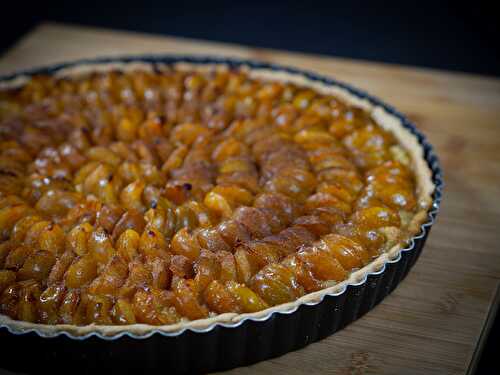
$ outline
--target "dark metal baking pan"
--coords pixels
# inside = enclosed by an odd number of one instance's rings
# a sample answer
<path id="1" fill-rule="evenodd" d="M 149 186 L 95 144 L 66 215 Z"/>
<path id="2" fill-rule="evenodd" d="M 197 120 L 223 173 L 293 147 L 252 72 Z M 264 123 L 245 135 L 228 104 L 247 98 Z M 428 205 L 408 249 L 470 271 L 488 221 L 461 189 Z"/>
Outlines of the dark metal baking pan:
<path id="1" fill-rule="evenodd" d="M 301 305 L 292 311 L 284 312 L 274 312 L 260 319 L 249 318 L 235 323 L 217 323 L 201 331 L 189 328 L 179 332 L 167 333 L 155 330 L 144 337 L 125 332 L 112 337 L 105 337 L 96 332 L 83 336 L 74 336 L 67 332 L 61 332 L 49 337 L 35 330 L 21 333 L 12 331 L 8 326 L 0 326 L 0 366 L 15 372 L 39 373 L 49 371 L 53 373 L 89 373 L 108 371 L 114 373 L 128 373 L 132 371 L 180 373 L 221 370 L 250 364 L 287 353 L 329 336 L 365 314 L 384 299 L 405 277 L 418 258 L 438 212 L 442 194 L 442 174 L 438 160 L 432 147 L 410 121 L 394 109 L 368 94 L 343 83 L 308 72 L 259 62 L 209 57 L 166 56 L 162 55 L 91 60 L 86 60 L 18 73 L 0 78 L 0 83 L 22 76 L 41 74 L 53 74 L 63 69 L 85 64 L 126 63 L 172 64 L 182 62 L 194 64 L 225 64 L 234 68 L 242 66 L 280 71 L 300 76 L 332 86 L 341 87 L 356 96 L 383 108 L 402 121 L 403 126 L 416 136 L 424 151 L 424 156 L 431 170 L 435 188 L 432 205 L 418 235 L 414 236 L 396 258 L 389 261 L 380 269 L 355 284 L 350 284 L 338 293 L 325 295 L 320 302 Z"/>

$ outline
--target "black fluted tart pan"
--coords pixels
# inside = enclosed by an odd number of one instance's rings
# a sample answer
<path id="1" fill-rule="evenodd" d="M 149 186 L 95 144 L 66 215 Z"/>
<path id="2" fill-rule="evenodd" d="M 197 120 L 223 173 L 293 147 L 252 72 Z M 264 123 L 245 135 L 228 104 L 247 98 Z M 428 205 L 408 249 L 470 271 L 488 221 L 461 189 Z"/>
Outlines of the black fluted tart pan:
<path id="1" fill-rule="evenodd" d="M 432 147 L 412 123 L 400 113 L 373 96 L 338 81 L 308 72 L 259 62 L 209 57 L 160 56 L 142 56 L 81 61 L 18 73 L 0 78 L 0 84 L 24 77 L 42 74 L 51 75 L 68 68 L 106 64 L 146 63 L 155 65 L 184 63 L 200 65 L 224 64 L 232 68 L 247 67 L 251 69 L 264 69 L 304 77 L 308 80 L 339 88 L 360 99 L 381 108 L 401 122 L 402 126 L 415 136 L 423 150 L 423 155 L 432 174 L 432 181 L 435 187 L 426 220 L 421 224 L 419 233 L 411 238 L 406 247 L 400 250 L 395 258 L 388 260 L 377 270 L 331 294 L 323 295 L 320 300 L 301 304 L 289 311 L 273 311 L 262 317 L 245 319 L 230 323 L 217 322 L 204 329 L 188 328 L 174 332 L 166 332 L 152 328 L 150 333 L 143 335 L 127 332 L 109 336 L 94 332 L 83 335 L 76 335 L 62 330 L 51 336 L 36 329 L 17 331 L 6 324 L 0 325 L 0 340 L 1 344 L 0 367 L 17 372 L 38 373 L 48 371 L 55 373 L 92 373 L 96 371 L 118 373 L 137 371 L 142 373 L 157 372 L 179 373 L 204 372 L 227 369 L 251 364 L 297 350 L 334 333 L 367 313 L 383 300 L 404 279 L 419 257 L 439 209 L 443 185 L 440 165 Z"/>

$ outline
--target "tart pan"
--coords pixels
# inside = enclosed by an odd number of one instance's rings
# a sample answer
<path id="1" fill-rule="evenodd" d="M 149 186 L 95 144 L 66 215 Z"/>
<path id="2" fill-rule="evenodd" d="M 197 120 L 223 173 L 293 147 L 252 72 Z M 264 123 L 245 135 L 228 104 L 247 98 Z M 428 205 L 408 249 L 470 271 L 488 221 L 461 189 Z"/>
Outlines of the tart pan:
<path id="1" fill-rule="evenodd" d="M 76 336 L 69 332 L 59 331 L 52 335 L 33 329 L 21 332 L 12 330 L 8 325 L 0 325 L 0 339 L 2 343 L 0 366 L 16 372 L 38 373 L 48 371 L 59 373 L 88 373 L 98 371 L 120 372 L 165 370 L 171 373 L 204 372 L 227 369 L 250 364 L 287 353 L 329 336 L 362 316 L 383 300 L 405 277 L 420 255 L 439 209 L 443 185 L 441 168 L 432 147 L 410 121 L 394 109 L 368 94 L 343 83 L 308 72 L 259 62 L 211 57 L 193 57 L 161 55 L 90 60 L 86 60 L 18 73 L 0 78 L 0 83 L 40 74 L 55 74 L 63 69 L 104 64 L 142 63 L 168 65 L 180 63 L 197 64 L 223 64 L 233 68 L 245 66 L 255 69 L 265 69 L 304 77 L 309 80 L 340 88 L 355 96 L 383 109 L 399 120 L 405 128 L 415 135 L 423 150 L 424 157 L 432 174 L 432 180 L 435 186 L 429 211 L 419 233 L 411 238 L 406 247 L 400 250 L 395 258 L 388 260 L 378 271 L 367 274 L 362 280 L 347 285 L 338 292 L 324 295 L 319 301 L 301 304 L 290 311 L 274 311 L 258 319 L 250 317 L 234 323 L 216 323 L 204 329 L 188 328 L 174 332 L 165 332 L 153 329 L 146 335 L 139 336 L 127 331 L 113 336 L 104 336 L 96 331 L 83 336 Z"/>

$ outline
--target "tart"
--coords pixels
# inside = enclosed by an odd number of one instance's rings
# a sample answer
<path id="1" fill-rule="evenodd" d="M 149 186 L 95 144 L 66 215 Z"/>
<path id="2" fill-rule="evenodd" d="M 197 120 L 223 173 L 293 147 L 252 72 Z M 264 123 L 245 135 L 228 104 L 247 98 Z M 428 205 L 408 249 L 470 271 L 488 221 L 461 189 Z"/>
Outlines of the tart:
<path id="1" fill-rule="evenodd" d="M 243 63 L 134 61 L 125 63 L 81 64 L 59 68 L 50 73 L 16 77 L 0 85 L 0 324 L 16 334 L 34 330 L 42 336 L 53 336 L 63 332 L 77 338 L 99 333 L 100 337 L 116 337 L 124 332 L 142 338 L 153 332 L 177 335 L 188 329 L 201 332 L 219 324 L 236 326 L 249 319 L 259 321 L 280 312 L 291 313 L 301 306 L 318 304 L 328 295 L 341 295 L 348 285 L 363 282 L 373 272 L 380 272 L 423 232 L 432 208 L 436 208 L 435 183 L 422 141 L 391 110 L 344 87 L 285 69 Z"/>

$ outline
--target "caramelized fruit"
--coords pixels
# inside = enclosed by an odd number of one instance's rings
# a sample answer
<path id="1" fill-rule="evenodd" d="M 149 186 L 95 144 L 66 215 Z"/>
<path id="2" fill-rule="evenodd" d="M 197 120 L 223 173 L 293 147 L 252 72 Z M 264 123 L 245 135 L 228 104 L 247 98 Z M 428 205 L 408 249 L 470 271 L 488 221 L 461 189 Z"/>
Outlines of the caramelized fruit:
<path id="1" fill-rule="evenodd" d="M 409 220 L 417 209 L 417 200 L 409 156 L 391 134 L 374 124 L 368 113 L 326 95 L 290 84 L 259 81 L 242 72 L 232 70 L 201 73 L 167 69 L 153 72 L 141 71 L 98 73 L 71 78 L 34 77 L 20 89 L 1 89 L 0 98 L 0 312 L 16 319 L 47 324 L 172 324 L 184 319 L 199 319 L 223 313 L 252 313 L 286 302 L 345 280 L 353 270 L 363 267 L 403 235 Z"/>

